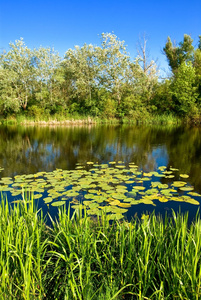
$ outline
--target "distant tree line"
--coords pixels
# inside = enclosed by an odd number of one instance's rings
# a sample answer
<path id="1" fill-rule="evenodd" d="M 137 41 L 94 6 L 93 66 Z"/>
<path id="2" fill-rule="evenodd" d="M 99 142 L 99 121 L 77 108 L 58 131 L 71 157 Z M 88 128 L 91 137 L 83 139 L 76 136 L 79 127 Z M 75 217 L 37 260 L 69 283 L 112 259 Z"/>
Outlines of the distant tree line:
<path id="1" fill-rule="evenodd" d="M 5 116 L 22 113 L 28 116 L 37 117 L 54 114 L 92 116 L 112 118 L 120 118 L 125 117 L 139 119 L 154 114 L 174 114 L 179 116 L 200 117 L 201 113 L 201 35 L 196 48 L 192 45 L 194 40 L 188 35 L 184 35 L 184 40 L 175 46 L 169 37 L 163 49 L 168 61 L 171 71 L 171 77 L 159 81 L 159 72 L 155 61 L 149 60 L 146 51 L 146 39 L 140 44 L 138 56 L 132 60 L 127 51 L 124 41 L 120 41 L 114 34 L 104 32 L 101 36 L 101 46 L 97 46 L 85 44 L 81 47 L 77 46 L 68 50 L 62 59 L 54 49 L 48 48 L 29 49 L 21 38 L 10 45 L 10 51 L 1 53 L 0 60 L 0 115 Z"/>

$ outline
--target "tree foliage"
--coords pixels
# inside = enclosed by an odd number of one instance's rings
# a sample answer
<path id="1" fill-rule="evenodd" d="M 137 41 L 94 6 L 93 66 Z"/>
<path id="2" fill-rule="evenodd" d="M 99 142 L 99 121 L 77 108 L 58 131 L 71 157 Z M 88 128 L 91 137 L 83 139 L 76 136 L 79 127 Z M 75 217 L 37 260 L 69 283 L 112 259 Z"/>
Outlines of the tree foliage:
<path id="1" fill-rule="evenodd" d="M 192 44 L 193 42 L 192 38 L 189 35 L 185 34 L 184 33 L 184 38 L 182 42 L 180 42 L 178 46 L 174 45 L 173 44 L 169 36 L 168 38 L 165 47 L 164 46 L 163 50 L 166 55 L 168 62 L 169 65 L 173 72 L 176 72 L 181 64 L 181 63 L 185 62 L 192 61 L 193 57 L 193 52 L 194 48 Z"/>
<path id="2" fill-rule="evenodd" d="M 193 45 L 193 41 L 189 35 L 184 35 L 183 41 L 176 46 L 168 36 L 164 51 L 173 74 L 164 81 L 159 80 L 159 74 L 156 62 L 149 59 L 149 52 L 147 48 L 147 39 L 145 35 L 139 42 L 137 50 L 138 55 L 132 60 L 124 43 L 114 33 L 102 33 L 99 46 L 88 44 L 81 46 L 76 46 L 72 49 L 67 50 L 65 55 L 62 59 L 54 49 L 48 48 L 29 49 L 21 39 L 9 44 L 10 50 L 0 55 L 0 113 L 5 116 L 12 114 L 25 113 L 35 118 L 39 118 L 45 115 L 54 114 L 66 117 L 75 114 L 87 116 L 96 116 L 110 118 L 121 118 L 125 117 L 139 119 L 148 118 L 150 114 L 171 113 L 184 116 L 196 111 L 200 114 L 201 104 L 201 35 L 197 44 L 197 49 Z"/>
<path id="3" fill-rule="evenodd" d="M 175 108 L 178 113 L 182 115 L 185 115 L 193 109 L 198 95 L 197 91 L 197 87 L 195 85 L 195 78 L 196 80 L 195 70 L 190 62 L 186 63 L 182 62 L 180 66 L 179 65 L 178 70 L 173 81 L 171 88 L 172 93 L 175 104 Z"/>

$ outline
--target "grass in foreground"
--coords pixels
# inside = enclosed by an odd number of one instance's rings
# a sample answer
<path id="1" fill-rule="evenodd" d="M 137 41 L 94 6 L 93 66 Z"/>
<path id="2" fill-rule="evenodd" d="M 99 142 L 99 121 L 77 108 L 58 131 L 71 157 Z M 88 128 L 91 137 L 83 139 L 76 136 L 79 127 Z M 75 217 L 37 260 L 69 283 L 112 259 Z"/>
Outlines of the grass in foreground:
<path id="1" fill-rule="evenodd" d="M 145 216 L 142 220 L 134 219 L 131 223 L 115 221 L 111 224 L 103 213 L 101 220 L 91 220 L 85 215 L 79 218 L 79 211 L 72 216 L 64 209 L 59 211 L 58 222 L 52 221 L 52 228 L 47 227 L 41 212 L 37 212 L 33 204 L 33 199 L 28 205 L 25 200 L 10 207 L 7 202 L 2 199 L 0 206 L 0 299 L 81 299 L 85 300 L 92 299 L 103 300 L 122 299 L 201 299 L 201 222 L 198 216 L 195 222 L 188 227 L 188 216 L 173 213 L 172 218 L 161 219 L 153 214 L 149 217 Z"/>

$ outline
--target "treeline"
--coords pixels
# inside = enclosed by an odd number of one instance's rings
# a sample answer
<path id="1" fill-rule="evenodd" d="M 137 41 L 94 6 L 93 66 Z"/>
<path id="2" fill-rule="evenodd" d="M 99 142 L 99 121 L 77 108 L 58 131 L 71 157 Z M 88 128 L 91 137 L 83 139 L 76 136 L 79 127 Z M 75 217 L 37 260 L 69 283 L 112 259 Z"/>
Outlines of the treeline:
<path id="1" fill-rule="evenodd" d="M 142 119 L 154 114 L 172 114 L 177 116 L 193 118 L 200 118 L 201 114 L 201 35 L 199 38 L 196 49 L 193 45 L 193 41 L 189 35 L 184 35 L 183 41 L 174 46 L 169 36 L 163 49 L 172 72 L 170 77 L 159 81 L 159 72 L 155 61 L 149 60 L 146 49 L 146 38 L 139 45 L 138 56 L 132 60 L 127 51 L 124 41 L 120 41 L 114 34 L 104 32 L 101 36 L 101 46 L 97 46 L 85 44 L 81 47 L 77 46 L 68 50 L 62 59 L 54 49 L 48 48 L 29 49 L 21 38 L 10 45 L 10 51 L 1 53 L 0 60 L 0 114 L 4 117 L 11 115 L 22 114 L 36 118 L 53 115 L 64 116 L 74 115 L 113 118 Z"/>

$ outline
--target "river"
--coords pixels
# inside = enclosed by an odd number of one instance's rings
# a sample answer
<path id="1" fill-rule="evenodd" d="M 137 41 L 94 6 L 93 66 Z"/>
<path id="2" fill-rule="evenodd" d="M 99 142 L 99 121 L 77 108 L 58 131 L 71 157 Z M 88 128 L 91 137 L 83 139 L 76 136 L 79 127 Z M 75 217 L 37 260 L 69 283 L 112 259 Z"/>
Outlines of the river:
<path id="1" fill-rule="evenodd" d="M 112 161 L 120 161 L 127 165 L 131 162 L 136 164 L 141 171 L 146 172 L 155 172 L 159 167 L 164 166 L 168 169 L 171 167 L 179 169 L 180 174 L 189 174 L 188 184 L 194 187 L 195 193 L 201 193 L 201 128 L 186 126 L 144 126 L 140 125 L 136 126 L 122 125 L 115 126 L 109 125 L 83 125 L 66 127 L 58 126 L 54 127 L 20 126 L 0 126 L 0 167 L 4 169 L 0 173 L 0 177 L 12 177 L 25 174 L 33 174 L 44 171 L 51 172 L 57 169 L 68 170 L 75 170 L 77 163 L 85 164 L 88 162 L 92 162 L 100 164 L 106 164 Z M 171 209 L 189 212 L 189 219 L 193 219 L 199 206 L 187 203 L 172 201 L 164 203 L 158 201 L 156 206 L 142 204 L 131 206 L 126 215 L 129 220 L 135 214 L 141 215 L 144 212 L 149 212 L 154 211 L 163 215 L 167 212 L 171 212 Z M 52 213 L 56 214 L 56 207 L 52 208 Z M 200 196 L 195 199 L 200 202 Z M 44 204 L 41 205 L 46 213 Z M 162 177 L 159 181 L 163 182 Z"/>

